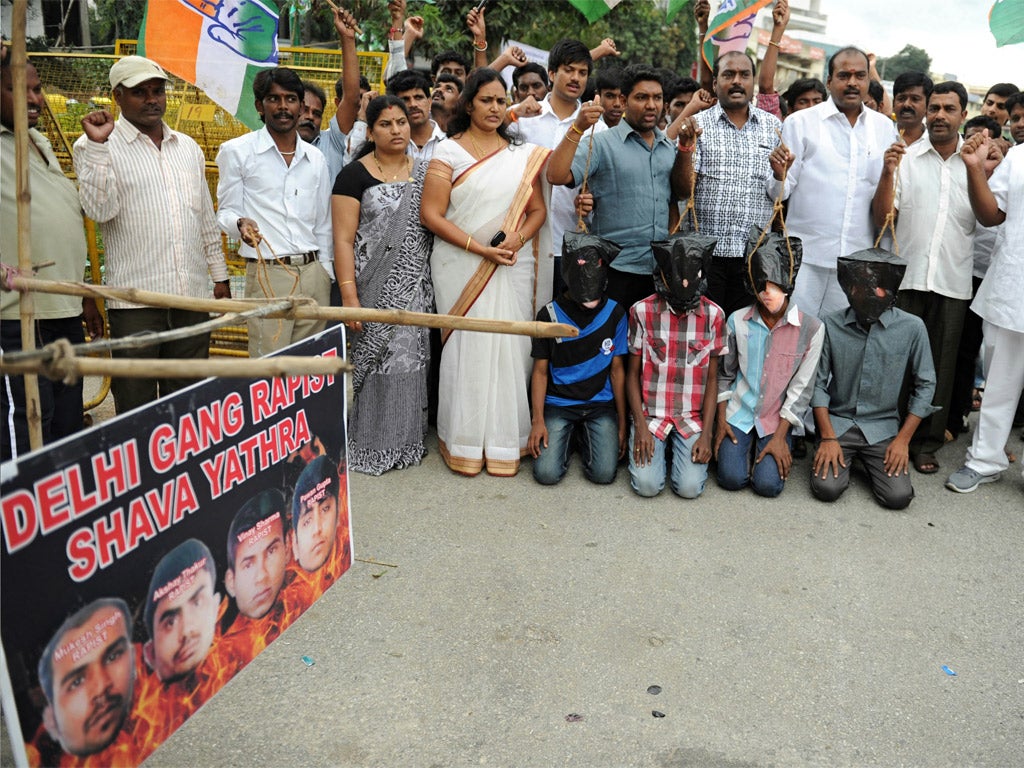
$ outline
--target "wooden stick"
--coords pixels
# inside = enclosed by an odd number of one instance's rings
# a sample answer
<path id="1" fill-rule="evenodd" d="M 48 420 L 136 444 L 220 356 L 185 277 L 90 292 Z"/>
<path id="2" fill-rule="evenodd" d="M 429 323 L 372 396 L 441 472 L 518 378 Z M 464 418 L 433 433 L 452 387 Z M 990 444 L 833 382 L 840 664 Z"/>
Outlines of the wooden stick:
<path id="1" fill-rule="evenodd" d="M 337 375 L 353 369 L 344 359 L 301 356 L 284 356 L 253 359 L 155 359 L 133 358 L 101 359 L 82 357 L 66 358 L 59 363 L 60 371 L 54 371 L 55 375 L 65 376 L 70 374 L 77 378 L 85 376 L 113 376 L 127 378 L 153 378 L 166 377 L 199 379 L 209 377 L 234 378 L 252 378 L 319 375 Z M 0 374 L 25 374 L 31 372 L 40 373 L 45 371 L 48 363 L 39 360 L 9 363 L 6 356 L 0 359 Z"/>
<path id="2" fill-rule="evenodd" d="M 327 3 L 332 10 L 336 12 L 340 12 L 340 7 L 332 0 L 326 0 Z M 357 24 L 351 27 L 355 30 L 354 31 L 357 36 L 362 36 L 363 33 Z"/>
<path id="3" fill-rule="evenodd" d="M 254 307 L 249 311 L 238 313 L 229 313 L 208 321 L 180 328 L 158 332 L 147 331 L 116 339 L 106 339 L 73 346 L 74 354 L 91 356 L 116 350 L 135 349 L 169 342 L 211 332 L 221 327 L 241 325 L 248 319 L 262 317 L 289 307 L 291 303 L 285 300 Z M 56 351 L 51 344 L 41 349 L 25 350 L 4 354 L 0 353 L 0 358 L 11 364 L 16 364 L 31 360 L 47 361 L 56 358 Z"/>
<path id="4" fill-rule="evenodd" d="M 27 70 L 26 35 L 26 0 L 15 0 L 12 12 L 12 36 L 10 56 L 10 75 L 12 79 L 15 147 L 17 232 L 18 268 L 25 274 L 31 274 L 31 216 L 30 165 L 26 87 Z M 30 374 L 24 377 L 25 403 L 30 449 L 35 450 L 43 445 L 40 396 L 37 376 Z M 20 297 L 19 313 L 22 350 L 35 349 L 34 308 L 34 296 L 23 293 Z"/>
<path id="5" fill-rule="evenodd" d="M 578 329 L 567 324 L 530 321 L 511 321 L 414 312 L 403 310 L 378 310 L 367 308 L 321 307 L 311 299 L 292 296 L 293 310 L 270 313 L 268 317 L 289 317 L 305 319 L 321 319 L 337 323 L 350 321 L 377 322 L 399 325 L 532 336 L 542 338 L 577 337 Z M 50 281 L 19 276 L 12 278 L 11 283 L 16 289 L 117 300 L 140 304 L 222 314 L 229 312 L 243 312 L 272 300 L 244 299 L 199 299 L 128 288 L 121 288 L 68 281 Z"/>

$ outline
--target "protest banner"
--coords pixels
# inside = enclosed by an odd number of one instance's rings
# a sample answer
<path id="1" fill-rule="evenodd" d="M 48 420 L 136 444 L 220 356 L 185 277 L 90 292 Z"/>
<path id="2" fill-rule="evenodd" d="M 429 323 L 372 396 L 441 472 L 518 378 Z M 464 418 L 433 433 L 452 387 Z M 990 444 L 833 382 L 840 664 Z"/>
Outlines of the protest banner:
<path id="1" fill-rule="evenodd" d="M 5 710 L 15 752 L 23 744 L 28 764 L 70 766 L 137 765 L 319 598 L 350 567 L 352 554 L 345 445 L 345 385 L 344 376 L 303 376 L 254 380 L 210 379 L 2 466 L 2 547 L 0 551 L 0 628 L 5 664 Z M 287 348 L 283 354 L 337 357 L 344 355 L 344 336 L 340 326 Z"/>

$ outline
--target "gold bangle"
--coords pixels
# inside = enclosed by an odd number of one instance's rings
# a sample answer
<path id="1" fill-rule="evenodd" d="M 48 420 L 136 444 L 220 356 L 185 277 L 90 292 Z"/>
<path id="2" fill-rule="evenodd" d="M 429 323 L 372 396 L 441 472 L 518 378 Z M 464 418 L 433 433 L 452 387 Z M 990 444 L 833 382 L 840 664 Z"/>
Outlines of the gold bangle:
<path id="1" fill-rule="evenodd" d="M 775 47 L 780 48 L 780 44 L 779 43 L 775 41 L 769 40 L 768 45 L 774 45 Z"/>
<path id="2" fill-rule="evenodd" d="M 574 122 L 570 125 L 571 130 L 577 133 L 578 135 L 583 136 L 584 132 L 579 130 L 576 126 Z"/>
<path id="3" fill-rule="evenodd" d="M 472 239 L 472 235 L 470 235 L 467 239 L 465 250 L 467 252 L 469 252 L 470 246 Z"/>
<path id="4" fill-rule="evenodd" d="M 355 284 L 355 280 L 345 280 L 347 281 L 342 281 L 339 283 L 339 287 L 348 284 Z"/>
<path id="5" fill-rule="evenodd" d="M 521 232 L 516 233 L 520 240 L 521 246 L 525 245 L 526 240 L 522 234 Z"/>
<path id="6" fill-rule="evenodd" d="M 580 144 L 579 140 L 577 140 L 573 139 L 571 134 L 567 133 L 564 138 L 572 143 L 576 145 Z"/>

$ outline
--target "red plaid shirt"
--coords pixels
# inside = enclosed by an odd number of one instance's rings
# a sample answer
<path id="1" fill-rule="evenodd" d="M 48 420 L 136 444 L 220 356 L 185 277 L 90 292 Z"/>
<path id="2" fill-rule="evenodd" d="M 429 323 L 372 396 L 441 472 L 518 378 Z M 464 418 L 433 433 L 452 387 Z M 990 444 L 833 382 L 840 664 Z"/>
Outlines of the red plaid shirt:
<path id="1" fill-rule="evenodd" d="M 725 315 L 722 309 L 703 296 L 697 309 L 682 315 L 676 314 L 661 297 L 655 294 L 635 304 L 629 312 L 629 350 L 631 354 L 642 355 L 641 392 L 649 430 L 661 441 L 675 428 L 685 439 L 702 431 L 702 405 L 710 357 L 726 353 Z"/>

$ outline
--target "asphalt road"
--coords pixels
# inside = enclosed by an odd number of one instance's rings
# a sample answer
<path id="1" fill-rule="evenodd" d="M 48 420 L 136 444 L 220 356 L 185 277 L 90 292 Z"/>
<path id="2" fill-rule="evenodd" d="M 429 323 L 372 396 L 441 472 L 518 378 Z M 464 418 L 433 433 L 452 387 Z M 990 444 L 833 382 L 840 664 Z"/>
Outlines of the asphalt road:
<path id="1" fill-rule="evenodd" d="M 914 478 L 917 496 L 908 511 L 896 513 L 877 507 L 859 475 L 838 503 L 820 504 L 807 491 L 808 458 L 798 463 L 785 492 L 775 501 L 719 490 L 712 480 L 702 499 L 684 502 L 668 493 L 649 501 L 632 495 L 624 470 L 610 488 L 588 484 L 576 462 L 562 485 L 548 489 L 533 482 L 527 461 L 516 479 L 455 477 L 444 468 L 434 448 L 422 466 L 375 477 L 351 475 L 355 556 L 397 566 L 355 562 L 351 572 L 154 754 L 146 766 L 723 766 L 1024 766 L 1024 483 L 1017 463 L 1002 481 L 965 496 L 946 491 L 941 482 L 962 458 L 966 437 L 940 451 L 941 472 Z"/>

